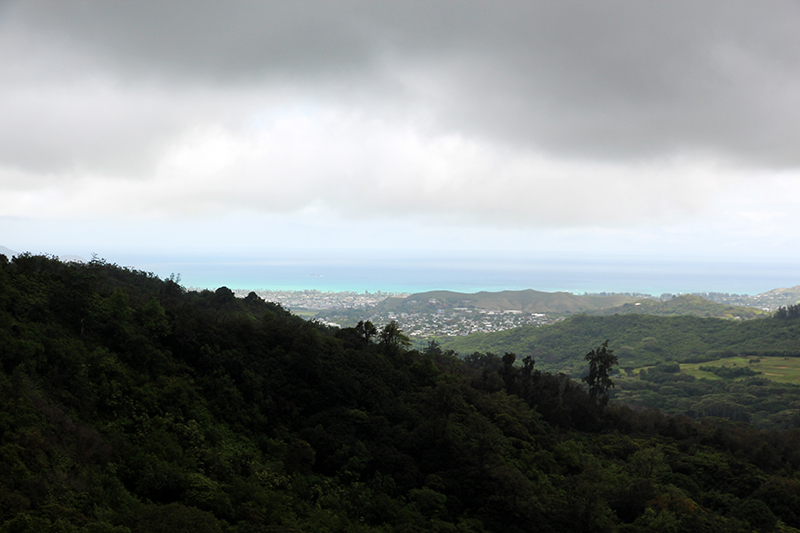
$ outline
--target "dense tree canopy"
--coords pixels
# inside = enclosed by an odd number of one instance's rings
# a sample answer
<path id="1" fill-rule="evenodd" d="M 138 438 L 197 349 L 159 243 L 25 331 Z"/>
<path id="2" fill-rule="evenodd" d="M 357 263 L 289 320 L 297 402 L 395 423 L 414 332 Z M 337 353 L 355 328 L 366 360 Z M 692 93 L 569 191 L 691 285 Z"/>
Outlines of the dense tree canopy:
<path id="1" fill-rule="evenodd" d="M 586 354 L 585 359 L 589 364 L 589 371 L 587 376 L 583 379 L 588 385 L 590 396 L 599 402 L 604 408 L 607 404 L 609 398 L 608 389 L 613 388 L 614 384 L 610 376 L 613 370 L 613 366 L 618 364 L 618 360 L 613 351 L 608 348 L 608 339 L 597 348 Z"/>
<path id="2" fill-rule="evenodd" d="M 0 263 L 0 533 L 263 532 L 338 532 L 709 531 L 791 531 L 800 526 L 800 431 L 768 432 L 710 417 L 700 423 L 647 410 L 634 411 L 611 402 L 604 410 L 584 385 L 563 375 L 539 371 L 533 358 L 477 352 L 462 360 L 433 342 L 423 352 L 408 349 L 399 330 L 382 332 L 376 344 L 357 329 L 334 330 L 299 318 L 253 294 L 240 299 L 227 289 L 187 293 L 176 281 L 95 260 L 88 264 L 64 263 L 49 257 L 24 255 Z"/>
<path id="3" fill-rule="evenodd" d="M 712 360 L 727 352 L 756 357 L 773 356 L 800 357 L 800 320 L 766 318 L 741 321 L 690 316 L 669 317 L 633 314 L 620 314 L 609 316 L 578 315 L 545 327 L 526 326 L 493 333 L 478 333 L 467 336 L 437 339 L 443 347 L 460 353 L 513 351 L 518 354 L 534 356 L 544 370 L 562 371 L 579 378 L 585 371 L 584 354 L 591 348 L 610 338 L 609 345 L 626 365 L 649 366 L 671 360 L 686 362 L 699 362 Z M 783 316 L 779 311 L 776 316 Z"/>

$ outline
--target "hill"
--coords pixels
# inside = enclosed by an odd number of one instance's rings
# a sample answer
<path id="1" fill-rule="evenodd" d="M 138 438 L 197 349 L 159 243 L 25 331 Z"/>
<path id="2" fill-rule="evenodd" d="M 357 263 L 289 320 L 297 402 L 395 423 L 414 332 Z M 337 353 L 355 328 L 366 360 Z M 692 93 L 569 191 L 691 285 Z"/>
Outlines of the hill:
<path id="1" fill-rule="evenodd" d="M 646 299 L 641 299 L 634 302 L 628 302 L 618 306 L 604 308 L 587 312 L 587 314 L 603 316 L 617 314 L 645 314 L 661 316 L 685 316 L 714 317 L 732 319 L 751 319 L 765 316 L 769 313 L 760 309 L 735 305 L 727 305 L 713 302 L 705 298 L 695 295 L 680 295 L 665 301 Z"/>
<path id="2" fill-rule="evenodd" d="M 464 309 L 477 309 L 491 311 L 519 311 L 527 313 L 544 313 L 557 316 L 568 316 L 581 313 L 596 315 L 629 314 L 648 314 L 662 316 L 681 316 L 685 315 L 737 319 L 749 319 L 767 315 L 766 311 L 749 307 L 717 303 L 696 295 L 680 295 L 664 301 L 648 298 L 617 294 L 607 295 L 580 295 L 564 292 L 549 293 L 529 289 L 522 291 L 463 293 L 447 291 L 432 291 L 413 294 L 406 297 L 390 297 L 370 309 L 374 314 L 397 313 L 431 313 L 441 310 Z"/>
<path id="3" fill-rule="evenodd" d="M 610 346 L 617 352 L 622 366 L 639 367 L 672 360 L 697 361 L 714 359 L 724 352 L 737 353 L 756 356 L 765 355 L 800 356 L 800 322 L 769 319 L 741 321 L 689 316 L 661 316 L 629 314 L 605 316 L 578 315 L 551 325 L 536 327 L 522 327 L 500 332 L 470 335 L 462 337 L 444 337 L 436 339 L 443 347 L 465 355 L 474 352 L 515 353 L 521 356 L 531 355 L 548 370 L 580 374 L 586 347 L 595 345 L 610 338 Z"/>
<path id="4" fill-rule="evenodd" d="M 647 410 L 636 411 L 601 401 L 604 390 L 592 397 L 582 383 L 536 369 L 530 360 L 515 366 L 515 357 L 483 355 L 463 362 L 433 346 L 423 352 L 405 349 L 397 331 L 383 330 L 377 343 L 357 329 L 332 330 L 301 319 L 251 293 L 239 299 L 228 288 L 190 293 L 172 280 L 96 260 L 83 264 L 24 254 L 10 261 L 0 255 L 0 533 L 90 533 L 461 532 L 522 532 L 797 531 L 800 491 L 792 474 L 800 469 L 800 432 L 766 432 L 708 417 L 700 423 Z"/>
<path id="5" fill-rule="evenodd" d="M 765 302 L 772 307 L 794 305 L 800 303 L 800 285 L 795 287 L 774 289 L 761 294 L 756 297 Z"/>
<path id="6" fill-rule="evenodd" d="M 531 313 L 544 313 L 560 315 L 566 315 L 617 306 L 628 303 L 639 302 L 638 298 L 621 295 L 577 295 L 566 292 L 550 293 L 528 289 L 520 291 L 512 291 L 465 293 L 446 291 L 433 291 L 413 294 L 403 298 L 389 298 L 374 308 L 375 314 L 388 311 L 405 312 L 428 312 L 440 309 L 471 308 L 498 311 L 515 310 Z"/>

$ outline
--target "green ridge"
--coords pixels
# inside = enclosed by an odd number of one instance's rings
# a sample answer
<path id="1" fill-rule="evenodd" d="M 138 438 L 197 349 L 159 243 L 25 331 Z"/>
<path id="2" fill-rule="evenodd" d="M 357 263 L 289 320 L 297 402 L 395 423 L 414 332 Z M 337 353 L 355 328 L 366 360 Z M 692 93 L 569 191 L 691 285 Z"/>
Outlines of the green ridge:
<path id="1" fill-rule="evenodd" d="M 334 330 L 307 322 L 252 294 L 238 299 L 229 289 L 188 293 L 174 281 L 100 261 L 66 264 L 49 257 L 22 255 L 10 261 L 0 254 L 0 533 L 88 533 L 463 532 L 709 532 L 798 531 L 800 494 L 795 473 L 800 470 L 800 448 L 796 431 L 765 432 L 713 416 L 739 417 L 739 405 L 709 398 L 697 403 L 702 423 L 649 410 L 631 410 L 613 400 L 603 407 L 613 379 L 613 357 L 590 357 L 602 379 L 588 378 L 594 398 L 580 381 L 541 371 L 532 359 L 484 354 L 460 360 L 433 344 L 423 351 L 405 349 L 400 330 L 373 343 L 355 329 Z M 588 340 L 604 333 L 592 327 L 597 317 L 581 316 L 568 322 Z M 589 342 L 581 352 L 607 355 L 599 343 Z"/>

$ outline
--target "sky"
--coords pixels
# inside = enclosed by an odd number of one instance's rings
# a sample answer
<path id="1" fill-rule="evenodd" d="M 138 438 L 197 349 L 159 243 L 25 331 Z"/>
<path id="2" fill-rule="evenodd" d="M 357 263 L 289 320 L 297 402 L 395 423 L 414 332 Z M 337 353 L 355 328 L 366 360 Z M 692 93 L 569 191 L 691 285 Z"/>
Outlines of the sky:
<path id="1" fill-rule="evenodd" d="M 13 250 L 130 259 L 148 256 L 306 256 L 310 254 L 461 257 L 622 257 L 701 261 L 800 262 L 800 6 L 797 2 L 683 1 L 448 1 L 339 1 L 0 1 L 0 244 Z"/>

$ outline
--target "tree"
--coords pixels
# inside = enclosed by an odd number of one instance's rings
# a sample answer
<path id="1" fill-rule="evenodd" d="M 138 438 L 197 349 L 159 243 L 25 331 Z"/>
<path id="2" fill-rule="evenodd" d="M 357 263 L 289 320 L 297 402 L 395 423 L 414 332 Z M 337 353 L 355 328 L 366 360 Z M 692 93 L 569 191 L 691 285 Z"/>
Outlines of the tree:
<path id="1" fill-rule="evenodd" d="M 800 317 L 800 304 L 795 304 L 797 305 L 792 305 L 781 307 L 777 310 L 775 314 L 775 318 L 786 320 L 790 319 L 794 319 Z"/>
<path id="2" fill-rule="evenodd" d="M 508 352 L 506 352 L 502 358 L 503 366 L 501 370 L 501 375 L 505 384 L 506 390 L 509 394 L 513 394 L 516 392 L 514 389 L 515 380 L 517 372 L 514 366 L 516 359 L 516 354 Z"/>
<path id="3" fill-rule="evenodd" d="M 597 348 L 586 354 L 585 360 L 589 362 L 589 374 L 582 379 L 588 384 L 590 396 L 599 402 L 604 408 L 608 402 L 608 389 L 615 386 L 609 375 L 613 370 L 612 366 L 618 364 L 617 356 L 608 347 L 608 339 Z"/>
<path id="4" fill-rule="evenodd" d="M 523 366 L 520 374 L 522 385 L 522 397 L 527 401 L 529 400 L 534 378 L 534 369 L 535 361 L 530 355 L 523 358 Z"/>
<path id="5" fill-rule="evenodd" d="M 428 344 L 424 350 L 423 354 L 434 357 L 441 356 L 443 353 L 441 346 L 436 340 L 429 340 Z"/>
<path id="6" fill-rule="evenodd" d="M 363 321 L 359 321 L 355 328 L 356 332 L 368 342 L 369 342 L 370 338 L 377 334 L 377 329 L 371 321 L 365 321 L 361 320 Z"/>
<path id="7" fill-rule="evenodd" d="M 409 337 L 402 332 L 397 322 L 393 320 L 384 327 L 379 334 L 380 344 L 389 351 L 393 351 L 410 346 L 411 343 Z"/>

